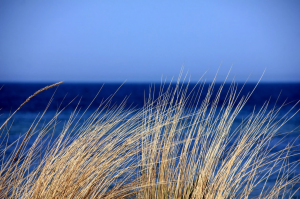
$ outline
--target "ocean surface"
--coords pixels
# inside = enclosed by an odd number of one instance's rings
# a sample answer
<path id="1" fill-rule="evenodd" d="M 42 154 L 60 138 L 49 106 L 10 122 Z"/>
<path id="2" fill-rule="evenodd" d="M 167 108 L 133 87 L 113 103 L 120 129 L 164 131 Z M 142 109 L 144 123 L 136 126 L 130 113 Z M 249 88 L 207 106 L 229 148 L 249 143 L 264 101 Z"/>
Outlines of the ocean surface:
<path id="1" fill-rule="evenodd" d="M 84 119 L 94 112 L 102 102 L 109 98 L 111 99 L 110 103 L 110 107 L 116 106 L 122 104 L 126 98 L 125 108 L 133 108 L 137 110 L 142 108 L 145 100 L 149 95 L 150 88 L 154 94 L 154 98 L 158 97 L 161 86 L 160 84 L 137 83 L 125 83 L 122 87 L 120 83 L 90 84 L 64 83 L 61 85 L 43 92 L 34 97 L 19 110 L 5 128 L 4 133 L 0 138 L 2 144 L 1 148 L 3 148 L 3 143 L 10 144 L 27 132 L 37 115 L 42 113 L 51 101 L 47 111 L 40 122 L 39 127 L 43 126 L 53 117 L 57 110 L 65 109 L 58 118 L 60 123 L 54 131 L 55 136 L 59 133 L 75 108 L 80 109 L 82 112 L 88 108 L 83 118 Z M 285 139 L 282 143 L 275 147 L 273 151 L 277 151 L 283 148 L 289 143 L 293 142 L 294 148 L 289 161 L 296 161 L 300 159 L 299 153 L 300 151 L 300 141 L 298 137 L 300 136 L 300 113 L 295 114 L 300 108 L 300 104 L 295 105 L 300 99 L 300 83 L 260 83 L 254 91 L 246 104 L 236 119 L 234 126 L 239 125 L 241 121 L 254 111 L 258 111 L 268 101 L 268 109 L 284 105 L 279 112 L 279 118 L 287 118 L 294 115 L 282 128 L 281 126 L 280 132 L 291 132 L 288 136 L 283 135 L 277 137 L 276 140 Z M 0 125 L 33 93 L 50 84 L 26 83 L 0 83 Z M 239 98 L 252 92 L 256 84 L 248 83 L 244 85 L 241 83 L 236 85 L 240 94 Z M 231 85 L 225 83 L 220 99 L 219 106 L 221 106 Z M 188 92 L 194 91 L 195 92 L 199 89 L 199 85 L 190 83 L 188 87 Z M 209 84 L 206 84 L 203 89 L 200 101 L 204 99 Z M 215 84 L 214 89 L 214 95 L 215 95 L 221 84 Z M 300 166 L 296 166 L 295 175 L 300 175 Z M 191 104 L 188 108 L 197 108 L 196 102 Z M 12 151 L 8 150 L 6 154 L 7 158 Z M 9 130 L 9 136 L 2 136 Z M 175 84 L 171 84 L 171 88 L 175 89 Z M 296 195 L 300 198 L 299 190 Z M 164 90 L 169 86 L 165 85 Z M 182 86 L 187 86 L 187 83 Z M 293 109 L 289 112 L 292 107 Z"/>

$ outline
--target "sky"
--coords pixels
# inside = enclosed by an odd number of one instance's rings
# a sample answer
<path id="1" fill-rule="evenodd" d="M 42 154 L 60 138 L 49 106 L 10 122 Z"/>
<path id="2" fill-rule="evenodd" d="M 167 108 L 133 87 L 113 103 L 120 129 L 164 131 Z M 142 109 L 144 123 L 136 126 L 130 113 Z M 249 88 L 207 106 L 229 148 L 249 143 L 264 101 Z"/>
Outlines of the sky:
<path id="1" fill-rule="evenodd" d="M 218 70 L 218 80 L 223 81 L 231 68 L 229 78 L 233 78 L 237 81 L 244 81 L 250 76 L 249 81 L 258 81 L 266 68 L 262 81 L 269 82 L 300 82 L 300 1 L 295 0 L 283 1 L 276 0 L 248 1 L 139 1 L 129 0 L 125 1 L 75 0 L 55 0 L 51 1 L 35 0 L 0 0 L 0 82 L 54 82 L 58 81 L 77 82 L 158 82 L 165 78 L 169 80 L 178 76 L 183 66 L 191 81 L 197 81 L 205 73 L 204 79 L 211 82 Z"/>

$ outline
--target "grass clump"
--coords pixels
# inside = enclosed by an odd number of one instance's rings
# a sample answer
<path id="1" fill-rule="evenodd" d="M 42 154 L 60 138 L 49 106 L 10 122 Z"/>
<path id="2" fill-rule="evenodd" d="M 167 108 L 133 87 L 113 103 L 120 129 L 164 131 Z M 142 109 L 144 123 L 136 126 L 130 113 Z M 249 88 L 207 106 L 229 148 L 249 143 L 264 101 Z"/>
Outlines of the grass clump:
<path id="1" fill-rule="evenodd" d="M 52 120 L 41 129 L 37 129 L 37 124 L 44 114 L 32 125 L 26 134 L 12 145 L 7 147 L 2 140 L 2 149 L 0 153 L 3 160 L 0 166 L 0 198 L 7 198 L 183 198 L 207 199 L 220 198 L 292 198 L 298 189 L 292 188 L 300 183 L 300 176 L 292 173 L 297 168 L 299 161 L 290 162 L 290 153 L 294 148 L 293 143 L 288 143 L 285 148 L 276 152 L 271 152 L 274 147 L 273 138 L 278 135 L 280 129 L 291 117 L 278 117 L 281 107 L 268 109 L 268 101 L 260 110 L 255 111 L 242 121 L 239 126 L 234 127 L 233 123 L 252 93 L 242 97 L 234 81 L 227 92 L 225 101 L 219 102 L 224 83 L 220 86 L 214 95 L 214 81 L 204 94 L 203 84 L 188 93 L 188 85 L 178 83 L 175 88 L 168 85 L 162 85 L 159 97 L 154 99 L 151 92 L 145 101 L 145 105 L 141 110 L 125 109 L 124 103 L 109 109 L 110 99 L 102 103 L 87 120 L 80 122 L 76 119 L 80 111 L 76 108 L 58 137 L 53 140 L 50 132 L 57 124 L 57 118 L 63 109 L 58 111 Z M 34 135 L 35 139 L 30 147 L 26 147 Z M 271 185 L 268 180 L 275 176 L 276 180 Z M 3 132 L 10 118 L 1 126 Z M 1 133 L 3 141 L 8 134 Z M 7 150 L 12 150 L 8 158 L 6 154 Z M 200 100 L 201 95 L 205 96 L 204 100 Z"/>

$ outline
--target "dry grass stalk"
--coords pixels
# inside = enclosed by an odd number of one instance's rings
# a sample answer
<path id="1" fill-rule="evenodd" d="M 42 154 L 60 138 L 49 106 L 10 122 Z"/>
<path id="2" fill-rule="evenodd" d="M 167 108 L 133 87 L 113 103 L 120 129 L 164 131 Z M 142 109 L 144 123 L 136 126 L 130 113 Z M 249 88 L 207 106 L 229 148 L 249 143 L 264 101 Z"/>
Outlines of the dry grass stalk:
<path id="1" fill-rule="evenodd" d="M 0 130 L 2 129 L 13 116 L 16 112 L 20 110 L 21 108 L 22 107 L 35 96 L 42 92 L 51 88 L 59 85 L 63 83 L 64 82 L 59 82 L 54 84 L 53 84 L 45 87 L 37 91 L 32 95 L 27 98 L 17 109 L 13 114 L 12 113 L 10 117 L 8 117 L 8 118 L 2 125 L 0 128 Z"/>

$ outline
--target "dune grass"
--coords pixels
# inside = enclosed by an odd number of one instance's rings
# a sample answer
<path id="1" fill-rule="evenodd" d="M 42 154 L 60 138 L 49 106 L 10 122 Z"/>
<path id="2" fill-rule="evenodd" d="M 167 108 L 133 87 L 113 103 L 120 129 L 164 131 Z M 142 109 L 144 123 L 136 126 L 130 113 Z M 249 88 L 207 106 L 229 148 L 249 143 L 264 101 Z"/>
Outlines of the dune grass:
<path id="1" fill-rule="evenodd" d="M 158 98 L 154 99 L 151 91 L 146 98 L 144 108 L 139 110 L 125 108 L 126 99 L 122 104 L 110 107 L 110 99 L 102 103 L 99 107 L 86 121 L 78 122 L 76 118 L 80 112 L 76 108 L 57 139 L 50 141 L 52 137 L 51 131 L 56 127 L 58 114 L 64 109 L 59 110 L 52 120 L 41 129 L 36 127 L 43 115 L 39 116 L 24 136 L 17 140 L 15 145 L 7 146 L 5 142 L 1 141 L 3 149 L 0 153 L 2 158 L 0 170 L 0 198 L 7 198 L 160 198 L 192 198 L 199 199 L 228 198 L 291 198 L 296 190 L 291 188 L 300 183 L 300 175 L 292 175 L 300 161 L 290 162 L 290 151 L 294 149 L 293 143 L 288 143 L 285 148 L 275 153 L 270 153 L 275 144 L 271 141 L 279 132 L 280 127 L 286 123 L 291 117 L 277 118 L 281 107 L 268 108 L 268 102 L 259 110 L 255 111 L 241 122 L 238 127 L 233 128 L 233 123 L 252 93 L 246 96 L 241 96 L 236 84 L 232 82 L 225 101 L 219 106 L 219 98 L 224 85 L 221 85 L 213 99 L 214 81 L 204 94 L 202 83 L 189 94 L 186 85 L 178 82 L 176 88 L 163 84 Z M 31 147 L 26 147 L 30 139 L 34 134 L 36 138 Z M 10 156 L 5 158 L 7 149 L 16 146 Z M 10 117 L 2 126 L 2 140 L 8 134 L 3 131 Z M 276 176 L 276 182 L 270 185 L 267 179 Z M 198 108 L 191 108 L 191 103 L 196 104 Z M 205 96 L 204 100 L 199 101 L 201 95 Z"/>

